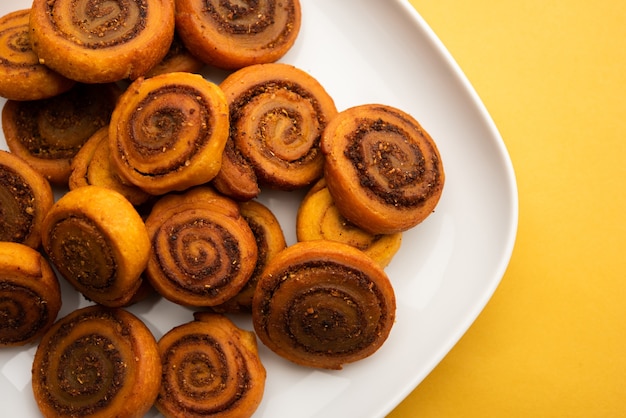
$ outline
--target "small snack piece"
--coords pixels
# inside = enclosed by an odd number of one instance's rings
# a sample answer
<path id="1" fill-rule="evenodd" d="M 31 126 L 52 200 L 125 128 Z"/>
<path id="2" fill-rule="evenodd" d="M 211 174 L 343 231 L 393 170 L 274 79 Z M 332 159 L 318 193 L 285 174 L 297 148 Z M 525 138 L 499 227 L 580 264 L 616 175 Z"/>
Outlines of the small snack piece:
<path id="1" fill-rule="evenodd" d="M 213 179 L 221 167 L 222 155 L 229 131 L 228 105 L 221 89 L 198 74 L 184 73 L 168 73 L 150 78 L 140 78 L 131 84 L 121 98 L 113 113 L 109 129 L 109 141 L 112 161 L 116 170 L 124 179 L 151 194 L 160 195 L 172 191 L 182 191 L 190 187 L 203 184 Z"/>
<path id="2" fill-rule="evenodd" d="M 84 186 L 68 192 L 55 203 L 44 220 L 42 241 L 44 249 L 53 264 L 63 276 L 80 292 L 88 299 L 109 307 L 124 307 L 134 295 L 142 284 L 141 275 L 146 267 L 150 251 L 150 243 L 144 222 L 133 206 L 118 192 L 98 186 Z"/>
<path id="3" fill-rule="evenodd" d="M 52 326 L 62 305 L 61 294 L 58 280 L 52 269 L 44 257 L 37 251 L 22 244 L 6 242 L 0 242 L 0 347 L 19 346 L 32 342 L 40 337 Z"/>
<path id="4" fill-rule="evenodd" d="M 32 369 L 32 386 L 34 397 L 44 417 L 143 417 L 152 406 L 158 394 L 162 370 L 156 340 L 143 322 L 131 313 L 121 308 L 108 308 L 98 305 L 93 305 L 75 311 L 57 321 L 42 339 L 35 354 Z"/>
<path id="5" fill-rule="evenodd" d="M 255 64 L 274 62 L 283 56 L 293 45 L 299 32 L 301 23 L 301 8 L 298 0 L 283 0 L 279 3 L 272 0 L 260 0 L 252 2 L 241 2 L 210 0 L 176 0 L 176 27 L 184 43 L 196 56 L 207 64 L 226 69 L 236 69 Z"/>
<path id="6" fill-rule="evenodd" d="M 136 186 L 123 182 L 111 164 L 108 137 L 108 125 L 99 130 L 89 139 L 75 156 L 71 163 L 71 173 L 68 184 L 70 190 L 89 185 L 94 185 L 109 188 L 122 194 L 133 206 L 138 206 L 148 201 L 151 195 Z"/>
<path id="7" fill-rule="evenodd" d="M 162 60 L 145 74 L 146 78 L 162 74 L 173 72 L 185 72 L 194 73 L 199 71 L 204 65 L 204 63 L 191 54 L 189 50 L 184 45 L 177 34 L 175 34 L 167 54 Z"/>
<path id="8" fill-rule="evenodd" d="M 43 220 L 55 200 L 49 182 L 40 174 L 19 157 L 8 152 L 0 150 L 0 241 L 5 241 L 21 243 L 36 249 L 41 245 L 41 228 Z"/>
<path id="9" fill-rule="evenodd" d="M 168 50 L 174 34 L 174 0 L 133 0 L 110 2 L 83 0 L 33 0 L 30 21 L 32 47 L 42 63 L 70 79 L 86 83 L 106 83 L 119 81 L 128 78 L 132 80 L 143 75 L 163 59 Z"/>
<path id="10" fill-rule="evenodd" d="M 71 160 L 90 137 L 100 128 L 107 125 L 121 89 L 114 84 L 100 84 L 88 85 L 79 83 L 68 91 L 52 98 L 34 101 L 7 101 L 2 110 L 2 125 L 8 148 L 13 152 L 25 160 L 53 184 L 66 185 L 71 172 Z"/>
<path id="11" fill-rule="evenodd" d="M 310 241 L 320 239 L 326 239 L 345 243 L 361 250 L 377 262 L 383 268 L 387 266 L 401 246 L 402 233 L 386 234 L 371 234 L 354 225 L 343 217 L 336 208 L 334 201 L 327 188 L 325 180 L 321 179 L 304 197 L 298 210 L 296 222 L 296 232 L 298 241 Z"/>
<path id="12" fill-rule="evenodd" d="M 204 307 L 218 305 L 235 296 L 248 281 L 255 267 L 257 259 L 257 250 L 255 238 L 248 224 L 242 216 L 236 203 L 204 185 L 190 190 L 183 194 L 170 194 L 162 197 L 154 206 L 146 221 L 146 225 L 150 238 L 152 249 L 146 272 L 151 284 L 164 297 L 176 303 L 187 306 Z"/>
<path id="13" fill-rule="evenodd" d="M 323 130 L 337 112 L 334 102 L 319 82 L 306 72 L 287 64 L 273 63 L 249 66 L 229 75 L 220 85 L 228 100 L 230 112 L 230 139 L 234 152 L 241 155 L 231 160 L 231 154 L 226 153 L 222 169 L 217 179 L 216 188 L 227 195 L 238 199 L 241 179 L 248 179 L 276 189 L 291 190 L 307 186 L 322 176 L 324 160 L 320 148 L 320 138 Z M 252 172 L 244 177 L 240 173 L 245 170 Z"/>
<path id="14" fill-rule="evenodd" d="M 346 244 L 324 240 L 297 243 L 282 251 L 269 262 L 259 280 L 253 301 L 252 314 L 254 328 L 260 340 L 275 353 L 295 363 L 306 366 L 329 369 L 341 369 L 342 365 L 368 357 L 378 350 L 388 336 L 395 320 L 396 303 L 394 291 L 388 277 L 380 266 L 361 251 Z"/>
<path id="15" fill-rule="evenodd" d="M 236 296 L 222 304 L 211 308 L 213 311 L 227 313 L 250 312 L 254 293 L 260 275 L 269 261 L 287 246 L 282 229 L 279 222 L 270 209 L 258 201 L 251 200 L 239 203 L 241 214 L 250 227 L 255 237 L 258 250 L 257 262 L 254 271 L 246 284 Z"/>
<path id="16" fill-rule="evenodd" d="M 199 418 L 203 417 L 238 418 L 251 417 L 260 404 L 265 388 L 266 371 L 259 357 L 254 333 L 240 329 L 225 316 L 204 312 L 194 314 L 195 321 L 178 326 L 167 333 L 159 340 L 158 345 L 163 367 L 160 392 L 155 404 L 158 410 L 167 418 Z"/>
<path id="17" fill-rule="evenodd" d="M 37 100 L 52 97 L 68 90 L 74 85 L 75 81 L 68 79 L 40 64 L 37 55 L 32 51 L 29 33 L 29 26 L 30 8 L 12 12 L 0 18 L 0 96 L 12 100 Z"/>
<path id="18" fill-rule="evenodd" d="M 435 143 L 430 136 L 413 117 L 398 109 L 389 106 L 374 104 L 365 104 L 342 111 L 329 124 L 322 137 L 322 149 L 326 157 L 325 176 L 328 188 L 340 213 L 352 223 L 373 234 L 390 234 L 408 230 L 423 221 L 435 208 L 442 193 L 445 177 L 440 155 Z"/>

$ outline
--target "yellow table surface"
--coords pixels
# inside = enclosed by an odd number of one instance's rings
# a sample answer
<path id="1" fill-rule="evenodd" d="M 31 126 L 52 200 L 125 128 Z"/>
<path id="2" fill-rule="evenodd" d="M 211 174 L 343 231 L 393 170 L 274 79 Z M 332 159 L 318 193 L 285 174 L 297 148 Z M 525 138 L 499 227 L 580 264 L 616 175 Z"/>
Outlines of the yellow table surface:
<path id="1" fill-rule="evenodd" d="M 626 2 L 619 0 L 471 0 L 410 0 L 452 54 L 480 96 L 497 125 L 512 158 L 519 187 L 520 211 L 517 241 L 508 270 L 490 302 L 474 324 L 434 371 L 390 414 L 388 418 L 421 417 L 626 417 Z"/>

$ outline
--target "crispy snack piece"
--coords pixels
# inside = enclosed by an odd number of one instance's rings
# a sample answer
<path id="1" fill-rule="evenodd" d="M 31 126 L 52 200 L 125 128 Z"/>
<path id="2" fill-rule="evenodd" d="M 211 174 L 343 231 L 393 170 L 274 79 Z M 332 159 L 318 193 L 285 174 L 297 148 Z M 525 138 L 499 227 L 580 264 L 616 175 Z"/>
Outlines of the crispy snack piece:
<path id="1" fill-rule="evenodd" d="M 32 386 L 34 397 L 44 417 L 143 417 L 152 406 L 158 394 L 162 370 L 156 340 L 143 322 L 131 313 L 121 308 L 107 308 L 97 304 L 76 310 L 59 320 L 43 337 L 36 351 L 32 369 Z"/>
<path id="2" fill-rule="evenodd" d="M 2 126 L 8 147 L 13 152 L 25 160 L 53 184 L 66 186 L 71 172 L 71 160 L 90 137 L 100 128 L 107 125 L 121 89 L 115 84 L 99 84 L 89 85 L 79 83 L 66 92 L 48 99 L 32 101 L 7 101 L 2 110 Z"/>
<path id="3" fill-rule="evenodd" d="M 310 185 L 322 175 L 324 161 L 320 148 L 320 138 L 323 130 L 337 113 L 334 101 L 316 79 L 302 70 L 287 64 L 273 63 L 250 66 L 237 71 L 228 76 L 220 85 L 228 100 L 230 112 L 230 153 L 226 152 L 223 167 L 215 182 L 216 188 L 227 195 L 242 199 L 239 189 L 252 190 L 258 185 L 244 186 L 248 181 L 283 190 L 292 190 Z M 241 172 L 248 170 L 249 174 L 242 177 Z"/>
<path id="4" fill-rule="evenodd" d="M 68 184 L 70 190 L 89 185 L 94 185 L 109 188 L 122 194 L 133 206 L 138 206 L 146 202 L 150 199 L 151 195 L 134 185 L 126 183 L 120 179 L 120 177 L 111 163 L 108 136 L 108 125 L 95 132 L 92 136 L 83 146 L 80 151 L 76 154 L 71 163 L 71 173 Z"/>
<path id="5" fill-rule="evenodd" d="M 196 312 L 194 321 L 178 326 L 167 333 L 159 340 L 158 344 L 163 366 L 163 373 L 160 392 L 155 405 L 164 416 L 170 418 L 218 417 L 225 418 L 243 418 L 252 416 L 261 401 L 265 386 L 266 372 L 258 354 L 256 338 L 254 333 L 240 329 L 225 316 L 204 312 Z"/>
<path id="6" fill-rule="evenodd" d="M 195 57 L 183 44 L 179 36 L 175 33 L 169 49 L 165 57 L 145 74 L 145 77 L 150 77 L 171 72 L 186 72 L 195 73 L 202 69 L 204 63 Z"/>
<path id="7" fill-rule="evenodd" d="M 61 294 L 58 279 L 45 258 L 37 251 L 23 244 L 8 242 L 0 242 L 0 324 L 0 347 L 17 346 L 25 345 L 38 339 L 52 326 L 62 305 Z"/>
<path id="8" fill-rule="evenodd" d="M 154 206 L 146 221 L 146 225 L 150 238 L 152 249 L 146 272 L 151 284 L 164 297 L 176 303 L 187 306 L 205 307 L 218 305 L 235 296 L 248 281 L 255 267 L 258 253 L 255 238 L 248 224 L 242 216 L 236 203 L 205 186 L 192 189 L 183 194 L 170 194 L 162 197 Z"/>
<path id="9" fill-rule="evenodd" d="M 43 248 L 58 271 L 80 292 L 88 299 L 109 307 L 119 307 L 127 305 L 142 284 L 141 276 L 147 264 L 150 250 L 150 243 L 144 222 L 133 206 L 118 192 L 98 186 L 84 186 L 68 192 L 53 205 L 43 223 Z"/>
<path id="10" fill-rule="evenodd" d="M 74 85 L 75 81 L 68 79 L 45 66 L 40 64 L 37 55 L 32 51 L 29 30 L 30 9 L 23 9 L 6 14 L 0 18 L 0 95 L 10 100 L 37 100 L 52 97 L 68 90 Z"/>
<path id="11" fill-rule="evenodd" d="M 373 234 L 390 234 L 407 230 L 422 222 L 435 208 L 442 194 L 445 177 L 441 157 L 434 141 L 413 117 L 398 109 L 385 105 L 365 104 L 342 111 L 327 127 L 322 137 L 322 149 L 326 157 L 325 176 L 328 188 L 340 213 L 352 223 Z"/>
<path id="12" fill-rule="evenodd" d="M 345 243 L 361 250 L 377 262 L 384 268 L 389 264 L 400 247 L 402 239 L 402 232 L 391 234 L 372 234 L 356 226 L 347 220 L 340 214 L 328 189 L 325 180 L 321 179 L 309 191 L 303 199 L 298 210 L 296 221 L 296 232 L 298 241 L 309 241 L 321 239 L 326 239 Z"/>
<path id="13" fill-rule="evenodd" d="M 228 105 L 221 89 L 198 74 L 184 73 L 167 73 L 147 79 L 141 78 L 132 83 L 121 97 L 113 113 L 109 129 L 109 143 L 112 161 L 116 170 L 124 179 L 151 194 L 160 195 L 172 191 L 182 191 L 190 187 L 203 184 L 213 179 L 221 167 L 223 150 L 228 137 L 229 125 Z"/>
<path id="14" fill-rule="evenodd" d="M 251 228 L 255 238 L 258 250 L 257 262 L 254 270 L 250 278 L 246 284 L 236 296 L 222 304 L 211 308 L 213 311 L 225 313 L 233 313 L 244 312 L 248 313 L 251 311 L 252 301 L 259 277 L 267 264 L 272 258 L 286 247 L 286 243 L 284 234 L 278 220 L 268 207 L 255 200 L 243 202 L 239 202 L 239 206 L 241 214 Z"/>
<path id="15" fill-rule="evenodd" d="M 297 243 L 282 251 L 270 261 L 259 280 L 253 301 L 252 314 L 254 328 L 260 340 L 275 353 L 297 364 L 312 367 L 330 369 L 341 369 L 344 364 L 354 362 L 369 356 L 376 352 L 388 337 L 395 319 L 396 303 L 392 285 L 381 267 L 361 251 L 346 244 L 324 240 Z"/>
<path id="16" fill-rule="evenodd" d="M 42 63 L 70 79 L 86 83 L 104 83 L 120 81 L 127 78 L 133 80 L 143 75 L 163 59 L 167 53 L 174 35 L 174 0 L 132 0 L 105 3 L 87 0 L 34 0 L 31 8 L 30 31 L 32 47 Z"/>
<path id="17" fill-rule="evenodd" d="M 301 8 L 298 0 L 285 0 L 278 2 L 271 0 L 261 0 L 253 2 L 243 2 L 208 0 L 176 0 L 176 27 L 185 45 L 199 58 L 207 64 L 226 69 L 236 69 L 255 64 L 274 62 L 283 56 L 293 45 L 299 32 L 301 23 Z"/>
<path id="18" fill-rule="evenodd" d="M 0 241 L 4 241 L 21 243 L 36 249 L 41 245 L 41 229 L 43 220 L 53 203 L 54 198 L 50 184 L 43 176 L 19 157 L 8 152 L 0 150 Z"/>

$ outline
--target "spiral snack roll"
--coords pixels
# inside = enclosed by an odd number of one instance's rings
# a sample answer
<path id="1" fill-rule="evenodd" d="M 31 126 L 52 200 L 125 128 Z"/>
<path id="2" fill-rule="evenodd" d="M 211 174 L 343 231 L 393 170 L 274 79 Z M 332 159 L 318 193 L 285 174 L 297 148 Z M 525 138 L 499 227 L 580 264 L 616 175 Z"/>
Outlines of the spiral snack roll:
<path id="1" fill-rule="evenodd" d="M 219 194 L 209 187 L 201 186 L 192 189 L 183 194 L 168 194 L 156 202 L 146 221 L 146 225 L 150 238 L 152 249 L 146 272 L 153 287 L 166 298 L 176 303 L 187 306 L 204 307 L 218 305 L 235 296 L 247 282 L 255 268 L 258 252 L 254 236 L 235 202 Z"/>
<path id="2" fill-rule="evenodd" d="M 441 157 L 434 141 L 413 117 L 398 109 L 386 105 L 366 104 L 342 111 L 325 129 L 322 141 L 322 149 L 326 157 L 325 176 L 328 188 L 340 213 L 352 223 L 373 234 L 390 234 L 404 231 L 422 222 L 435 208 L 442 193 L 445 178 Z"/>
<path id="3" fill-rule="evenodd" d="M 242 158 L 233 165 L 237 166 L 242 163 L 250 166 L 261 184 L 281 190 L 292 190 L 309 185 L 322 176 L 324 160 L 320 148 L 320 139 L 322 131 L 337 112 L 334 102 L 319 82 L 306 72 L 287 64 L 273 63 L 249 66 L 231 74 L 220 85 L 226 96 L 229 104 L 231 125 L 230 132 L 230 139 Z M 220 175 L 227 178 L 239 175 L 238 171 L 230 173 L 226 164 Z"/>
<path id="4" fill-rule="evenodd" d="M 265 386 L 266 371 L 258 355 L 256 339 L 254 333 L 240 329 L 225 316 L 198 311 L 194 316 L 196 320 L 179 326 L 166 333 L 159 341 L 158 346 L 163 366 L 163 374 L 160 392 L 155 405 L 164 416 L 170 418 L 193 418 L 197 417 L 244 418 L 252 416 L 261 401 Z"/>
<path id="5" fill-rule="evenodd" d="M 341 369 L 344 364 L 354 362 L 369 356 L 376 352 L 388 337 L 395 319 L 396 301 L 392 285 L 381 267 L 361 251 L 346 244 L 324 240 L 297 243 L 282 251 L 269 262 L 259 280 L 253 301 L 252 314 L 254 328 L 260 340 L 274 352 L 295 363 L 306 366 L 329 369 Z"/>
<path id="6" fill-rule="evenodd" d="M 84 186 L 68 192 L 55 203 L 44 220 L 42 241 L 44 249 L 59 272 L 80 292 L 88 299 L 109 307 L 118 307 L 125 306 L 141 286 L 141 276 L 147 264 L 150 250 L 150 244 L 144 222 L 130 202 L 117 192 L 103 187 L 95 186 Z"/>
<path id="7" fill-rule="evenodd" d="M 37 100 L 54 96 L 68 90 L 76 82 L 68 79 L 40 64 L 37 55 L 32 51 L 29 30 L 30 9 L 23 9 L 8 14 L 0 18 L 0 96 L 12 100 Z"/>
<path id="8" fill-rule="evenodd" d="M 71 172 L 71 161 L 82 146 L 97 130 L 108 124 L 121 89 L 115 84 L 95 84 L 91 85 L 78 83 L 68 91 L 48 99 L 32 101 L 7 101 L 2 111 L 2 125 L 8 148 L 25 160 L 53 184 L 66 185 Z"/>
<path id="9" fill-rule="evenodd" d="M 174 0 L 135 0 L 113 1 L 73 0 L 33 0 L 30 22 L 32 47 L 42 63 L 70 79 L 86 83 L 101 83 L 114 82 L 125 79 L 135 79 L 144 74 L 162 60 L 167 53 L 174 34 Z"/>
<path id="10" fill-rule="evenodd" d="M 19 346 L 35 341 L 52 326 L 62 305 L 61 292 L 57 278 L 47 261 L 39 252 L 23 244 L 8 242 L 0 242 L 0 347 Z"/>
<path id="11" fill-rule="evenodd" d="M 19 157 L 8 152 L 0 150 L 0 241 L 4 241 L 21 243 L 37 249 L 41 243 L 41 229 L 43 220 L 53 203 L 54 199 L 50 184 L 43 176 Z"/>
<path id="12" fill-rule="evenodd" d="M 298 0 L 262 0 L 244 2 L 232 0 L 176 0 L 176 27 L 185 45 L 199 58 L 207 64 L 226 69 L 236 69 L 255 64 L 274 62 L 284 55 L 293 45 L 299 32 L 301 23 L 301 8 Z"/>
<path id="13" fill-rule="evenodd" d="M 118 173 L 128 182 L 154 195 L 160 195 L 172 191 L 181 191 L 193 186 L 203 184 L 213 179 L 220 169 L 224 147 L 229 133 L 229 122 L 228 105 L 221 89 L 198 74 L 174 72 L 145 79 L 141 78 L 132 83 L 121 97 L 113 113 L 109 129 L 109 143 L 113 165 Z"/>
<path id="14" fill-rule="evenodd" d="M 42 339 L 36 351 L 32 369 L 32 387 L 35 400 L 44 417 L 96 417 L 100 418 L 117 417 L 143 417 L 153 405 L 159 390 L 162 369 L 156 341 L 144 322 L 129 312 L 120 308 L 111 309 L 98 305 L 92 305 L 75 311 L 57 321 Z"/>

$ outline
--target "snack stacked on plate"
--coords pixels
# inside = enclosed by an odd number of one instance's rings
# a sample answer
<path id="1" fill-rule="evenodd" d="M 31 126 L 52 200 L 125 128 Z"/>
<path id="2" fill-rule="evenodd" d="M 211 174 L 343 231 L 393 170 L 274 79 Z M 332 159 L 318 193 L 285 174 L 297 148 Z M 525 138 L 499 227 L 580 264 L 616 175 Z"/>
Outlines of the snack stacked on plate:
<path id="1" fill-rule="evenodd" d="M 231 3 L 194 0 L 152 0 L 106 3 L 35 0 L 31 9 L 17 11 L 0 19 L 0 55 L 0 95 L 7 99 L 2 112 L 2 126 L 10 152 L 0 151 L 0 290 L 4 295 L 0 345 L 21 345 L 40 340 L 33 367 L 33 392 L 43 414 L 140 416 L 154 404 L 166 417 L 193 410 L 197 417 L 220 413 L 230 416 L 250 416 L 261 402 L 266 372 L 258 356 L 257 339 L 283 358 L 302 366 L 335 369 L 374 354 L 387 339 L 395 320 L 395 293 L 385 269 L 400 246 L 402 233 L 423 221 L 436 207 L 444 184 L 444 170 L 434 141 L 412 116 L 390 105 L 362 104 L 339 112 L 329 92 L 311 75 L 291 65 L 276 62 L 293 46 L 302 20 L 298 1 L 260 2 L 254 9 Z M 196 311 L 195 321 L 175 327 L 158 342 L 141 320 L 126 309 L 152 293 Z M 257 199 L 264 189 L 306 191 L 295 220 L 298 243 L 287 245 L 278 217 Z M 92 304 L 57 320 L 62 298 L 53 268 Z M 218 85 L 196 73 L 206 65 L 228 70 L 228 76 Z M 242 330 L 227 318 L 230 313 L 249 314 L 255 332 Z M 55 203 L 51 185 L 65 193 Z"/>

